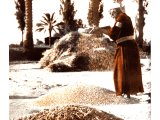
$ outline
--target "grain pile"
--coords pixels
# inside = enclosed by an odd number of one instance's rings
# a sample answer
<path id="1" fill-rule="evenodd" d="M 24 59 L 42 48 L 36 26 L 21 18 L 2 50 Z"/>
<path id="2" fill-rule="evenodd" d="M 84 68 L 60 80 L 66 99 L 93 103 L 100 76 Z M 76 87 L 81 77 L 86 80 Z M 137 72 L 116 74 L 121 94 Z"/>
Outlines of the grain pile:
<path id="1" fill-rule="evenodd" d="M 92 105 L 98 105 L 115 104 L 128 104 L 137 103 L 140 101 L 134 98 L 129 99 L 121 97 L 116 97 L 115 93 L 113 91 L 107 90 L 107 89 L 92 85 L 90 85 L 79 83 L 80 84 L 75 84 L 66 86 L 64 87 L 58 88 L 54 90 L 49 92 L 49 93 L 38 98 L 33 101 L 33 103 L 34 105 L 43 107 L 59 105 L 71 104 L 75 104 Z"/>
<path id="2" fill-rule="evenodd" d="M 88 34 L 75 32 L 71 32 L 55 42 L 54 46 L 50 49 L 43 53 L 43 58 L 38 62 L 40 63 L 42 68 L 48 68 L 52 71 L 64 72 L 67 71 L 75 71 L 94 70 L 111 70 L 113 67 L 113 62 L 114 50 L 115 44 L 113 43 L 109 43 L 106 39 L 100 38 L 98 38 L 92 35 Z"/>
<path id="3" fill-rule="evenodd" d="M 58 106 L 52 109 L 46 109 L 43 111 L 36 114 L 33 114 L 29 116 L 27 116 L 23 118 L 19 118 L 18 120 L 122 120 L 122 119 L 115 116 L 111 114 L 98 110 L 97 109 L 86 106 L 78 105 L 69 105 L 65 106 Z"/>

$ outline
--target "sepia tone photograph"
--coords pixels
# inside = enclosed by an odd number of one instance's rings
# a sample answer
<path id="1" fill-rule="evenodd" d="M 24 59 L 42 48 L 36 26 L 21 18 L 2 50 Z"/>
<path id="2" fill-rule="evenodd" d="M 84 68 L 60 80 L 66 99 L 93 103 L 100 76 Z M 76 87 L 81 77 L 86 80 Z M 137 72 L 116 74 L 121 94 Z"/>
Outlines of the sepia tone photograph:
<path id="1" fill-rule="evenodd" d="M 8 18 L 11 22 L 9 31 L 11 31 L 7 42 L 8 46 L 8 95 L 8 119 L 11 120 L 96 120 L 151 120 L 151 106 L 152 100 L 151 83 L 151 43 L 152 39 L 151 32 L 151 0 L 65 0 L 12 0 L 8 2 Z"/>

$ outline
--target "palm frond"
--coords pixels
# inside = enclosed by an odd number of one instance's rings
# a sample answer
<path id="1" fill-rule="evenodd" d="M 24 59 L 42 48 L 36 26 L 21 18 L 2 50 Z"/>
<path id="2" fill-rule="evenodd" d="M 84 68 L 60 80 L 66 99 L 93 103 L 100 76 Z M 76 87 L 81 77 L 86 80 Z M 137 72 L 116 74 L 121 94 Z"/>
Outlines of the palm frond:
<path id="1" fill-rule="evenodd" d="M 49 13 L 44 13 L 46 18 L 47 18 L 48 21 L 52 20 L 49 18 L 51 18 Z"/>
<path id="2" fill-rule="evenodd" d="M 58 21 L 55 20 L 51 22 L 53 23 L 52 24 L 56 23 Z M 56 26 L 56 25 L 57 24 L 53 25 Z"/>
<path id="3" fill-rule="evenodd" d="M 41 32 L 43 29 L 44 31 L 44 27 L 40 27 L 42 28 L 37 28 L 36 31 Z"/>
<path id="4" fill-rule="evenodd" d="M 44 16 L 42 16 L 44 20 L 44 21 L 48 22 L 48 19 Z"/>
<path id="5" fill-rule="evenodd" d="M 43 23 L 44 25 L 48 25 L 48 23 L 46 21 L 40 20 L 42 24 Z"/>
<path id="6" fill-rule="evenodd" d="M 56 12 L 52 13 L 52 15 L 50 19 L 50 21 L 53 21 L 54 19 L 54 15 L 55 13 Z"/>
<path id="7" fill-rule="evenodd" d="M 41 27 L 45 25 L 46 24 L 41 23 L 37 23 L 36 25 L 37 27 Z"/>
<path id="8" fill-rule="evenodd" d="M 56 30 L 53 26 L 52 30 L 53 29 L 56 34 Z"/>

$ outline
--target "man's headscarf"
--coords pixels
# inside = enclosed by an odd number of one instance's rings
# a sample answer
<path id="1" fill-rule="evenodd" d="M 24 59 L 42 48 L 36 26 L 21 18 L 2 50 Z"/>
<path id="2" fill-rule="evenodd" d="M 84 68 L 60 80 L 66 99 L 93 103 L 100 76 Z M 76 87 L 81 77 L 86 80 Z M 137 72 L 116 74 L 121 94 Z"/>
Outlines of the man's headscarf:
<path id="1" fill-rule="evenodd" d="M 117 3 L 113 3 L 113 5 L 112 5 L 110 10 L 109 11 L 109 12 L 111 16 L 111 17 L 115 18 L 119 13 L 124 12 L 125 12 L 125 10 L 124 6 L 121 5 Z"/>

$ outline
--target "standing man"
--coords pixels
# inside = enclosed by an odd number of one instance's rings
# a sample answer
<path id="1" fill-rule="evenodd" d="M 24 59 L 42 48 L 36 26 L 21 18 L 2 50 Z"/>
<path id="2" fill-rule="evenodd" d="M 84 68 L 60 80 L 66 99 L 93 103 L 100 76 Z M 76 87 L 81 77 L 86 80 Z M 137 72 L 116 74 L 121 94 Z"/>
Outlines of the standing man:
<path id="1" fill-rule="evenodd" d="M 138 47 L 136 42 L 134 39 L 134 31 L 131 19 L 130 18 L 126 13 L 122 12 L 121 8 L 119 7 L 118 7 L 110 10 L 110 15 L 115 19 L 115 23 L 113 27 L 110 29 L 109 30 L 109 35 L 112 40 L 116 42 L 117 46 L 114 58 L 114 82 L 116 94 L 118 96 L 127 95 L 127 99 L 128 97 L 129 99 L 131 94 L 136 94 L 139 92 L 144 92 L 142 80 L 142 76 L 141 69 L 139 53 Z"/>

